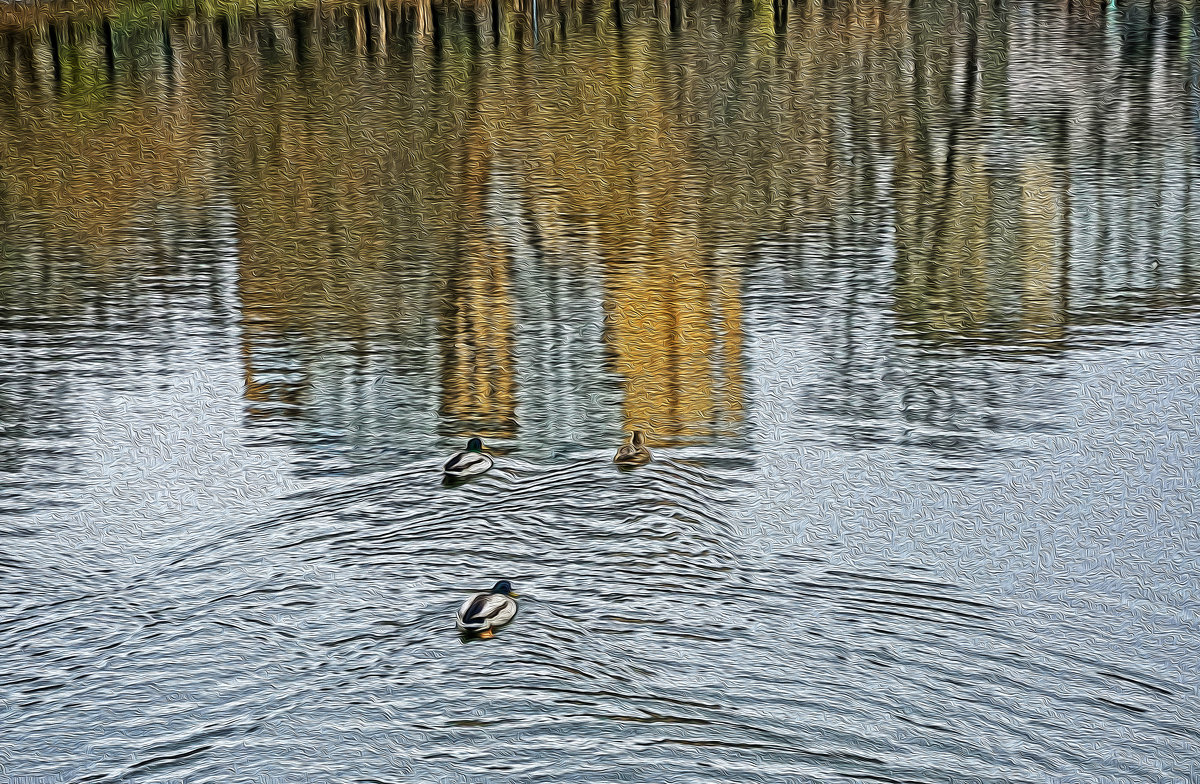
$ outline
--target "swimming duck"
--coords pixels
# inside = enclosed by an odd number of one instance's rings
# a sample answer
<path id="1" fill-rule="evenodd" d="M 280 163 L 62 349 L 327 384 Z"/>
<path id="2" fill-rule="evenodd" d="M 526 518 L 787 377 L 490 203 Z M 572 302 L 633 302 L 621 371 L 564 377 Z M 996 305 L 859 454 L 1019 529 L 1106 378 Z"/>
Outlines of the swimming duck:
<path id="1" fill-rule="evenodd" d="M 445 464 L 444 469 L 447 478 L 462 478 L 481 474 L 493 467 L 493 460 L 483 452 L 482 439 L 475 437 L 469 440 L 465 451 L 458 453 Z"/>
<path id="2" fill-rule="evenodd" d="M 505 625 L 512 620 L 518 609 L 511 583 L 505 579 L 496 583 L 490 591 L 476 594 L 467 599 L 457 611 L 456 625 L 459 631 L 476 634 L 483 639 L 489 639 L 494 636 L 493 630 Z"/>
<path id="3" fill-rule="evenodd" d="M 645 445 L 644 437 L 642 431 L 633 431 L 629 444 L 623 445 L 618 449 L 612 461 L 620 466 L 627 467 L 644 465 L 652 460 L 651 453 Z"/>

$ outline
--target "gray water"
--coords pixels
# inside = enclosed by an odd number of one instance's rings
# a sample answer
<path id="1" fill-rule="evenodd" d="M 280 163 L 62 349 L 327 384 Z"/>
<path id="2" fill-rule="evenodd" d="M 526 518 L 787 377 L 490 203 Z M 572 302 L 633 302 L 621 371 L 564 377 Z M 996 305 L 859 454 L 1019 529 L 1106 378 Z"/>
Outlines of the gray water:
<path id="1" fill-rule="evenodd" d="M 1200 445 L 1200 294 L 1194 257 L 1200 165 L 1200 40 L 1194 8 L 999 4 L 750 6 L 544 5 L 537 20 L 506 5 L 496 26 L 489 10 L 337 6 L 233 15 L 201 5 L 171 17 L 55 15 L 34 5 L 0 6 L 0 781 L 18 782 L 785 782 L 1200 782 Z M 521 594 L 518 618 L 489 642 L 459 638 L 452 617 L 463 597 L 507 577 Z M 440 465 L 472 435 L 482 435 L 497 461 L 489 475 L 445 487 Z M 629 429 L 648 430 L 655 462 L 623 473 L 609 461 Z"/>

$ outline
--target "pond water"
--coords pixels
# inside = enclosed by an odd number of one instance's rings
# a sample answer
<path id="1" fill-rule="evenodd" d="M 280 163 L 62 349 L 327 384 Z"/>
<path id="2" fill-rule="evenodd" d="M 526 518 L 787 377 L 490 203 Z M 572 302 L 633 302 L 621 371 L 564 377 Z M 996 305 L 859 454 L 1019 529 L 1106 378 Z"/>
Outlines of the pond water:
<path id="1" fill-rule="evenodd" d="M 1200 781 L 1200 294 L 1195 239 L 1200 233 L 1200 19 L 1186 5 L 897 2 L 801 5 L 637 3 L 449 6 L 181 7 L 164 17 L 137 5 L 66 12 L 29 4 L 0 6 L 0 754 L 0 772 L 13 782 L 1169 782 Z M 461 640 L 452 618 L 463 597 L 507 577 L 522 595 L 518 618 L 491 641 Z M 444 487 L 439 467 L 472 435 L 484 438 L 497 467 L 479 480 Z M 624 473 L 610 459 L 631 429 L 646 430 L 656 461 Z"/>

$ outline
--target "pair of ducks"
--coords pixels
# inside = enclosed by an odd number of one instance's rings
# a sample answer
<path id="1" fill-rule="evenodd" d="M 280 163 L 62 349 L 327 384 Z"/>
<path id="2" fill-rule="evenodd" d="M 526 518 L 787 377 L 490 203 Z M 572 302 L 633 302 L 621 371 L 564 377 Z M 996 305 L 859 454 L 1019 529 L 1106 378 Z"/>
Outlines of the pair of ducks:
<path id="1" fill-rule="evenodd" d="M 456 479 L 479 475 L 489 470 L 493 465 L 493 460 L 483 450 L 482 440 L 478 437 L 469 439 L 466 450 L 455 455 L 444 465 L 444 472 L 447 478 Z M 640 431 L 633 431 L 629 444 L 621 445 L 612 461 L 619 466 L 628 468 L 643 465 L 651 461 L 652 456 L 645 444 L 644 434 Z"/>

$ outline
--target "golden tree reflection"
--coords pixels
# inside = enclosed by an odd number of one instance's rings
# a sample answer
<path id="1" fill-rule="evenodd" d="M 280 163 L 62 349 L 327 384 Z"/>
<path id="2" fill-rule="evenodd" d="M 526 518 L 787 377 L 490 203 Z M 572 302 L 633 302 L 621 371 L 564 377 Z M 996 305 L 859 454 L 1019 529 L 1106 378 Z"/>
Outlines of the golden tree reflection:
<path id="1" fill-rule="evenodd" d="M 172 221 L 179 208 L 213 214 L 232 204 L 247 397 L 253 409 L 296 409 L 338 396 L 342 381 L 379 363 L 435 398 L 444 434 L 510 437 L 519 433 L 518 411 L 531 399 L 531 343 L 520 340 L 529 298 L 544 276 L 567 281 L 604 308 L 587 340 L 604 343 L 609 366 L 584 369 L 600 386 L 615 378 L 623 395 L 620 424 L 684 442 L 736 430 L 744 403 L 743 287 L 767 247 L 788 247 L 771 260 L 802 289 L 833 270 L 875 274 L 897 323 L 921 340 L 1004 344 L 1018 339 L 1034 350 L 1061 350 L 1081 309 L 1069 285 L 1078 194 L 1069 161 L 1073 147 L 1092 143 L 1033 101 L 1027 126 L 1005 119 L 1024 86 L 1013 73 L 1010 12 L 993 4 L 859 2 L 793 5 L 785 16 L 761 2 L 739 8 L 626 4 L 619 30 L 613 8 L 545 3 L 536 37 L 526 4 L 324 3 L 198 3 L 172 10 L 114 2 L 72 7 L 38 3 L 0 6 L 0 208 L 7 235 L 88 249 L 88 263 L 116 266 L 145 225 Z M 1084 14 L 1061 23 L 1093 29 L 1097 20 Z M 1056 87 L 1066 97 L 1094 88 L 1070 83 Z M 1132 109 L 1122 121 L 1132 137 L 1140 115 Z M 397 354 L 430 350 L 427 365 Z M 860 259 L 887 256 L 878 271 Z"/>
<path id="2" fill-rule="evenodd" d="M 652 44 L 645 33 L 633 32 L 617 47 L 594 47 L 563 63 L 536 83 L 524 78 L 519 68 L 502 73 L 499 95 L 519 97 L 517 101 L 492 101 L 496 127 L 523 129 L 520 143 L 528 169 L 527 188 L 540 233 L 549 237 L 569 235 L 589 236 L 603 265 L 606 319 L 605 339 L 624 389 L 624 426 L 663 436 L 695 437 L 720 432 L 741 415 L 740 313 L 737 266 L 716 263 L 697 218 L 704 208 L 702 194 L 689 175 L 687 133 L 672 119 L 662 77 L 664 64 L 651 58 Z"/>
<path id="3" fill-rule="evenodd" d="M 486 201 L 493 152 L 487 124 L 479 114 L 471 115 L 463 141 L 463 163 L 454 185 L 458 196 L 457 240 L 454 254 L 446 266 L 446 281 L 441 293 L 442 396 L 441 413 L 445 428 L 456 434 L 511 437 L 516 434 L 516 379 L 513 311 L 509 254 L 490 224 Z"/>

